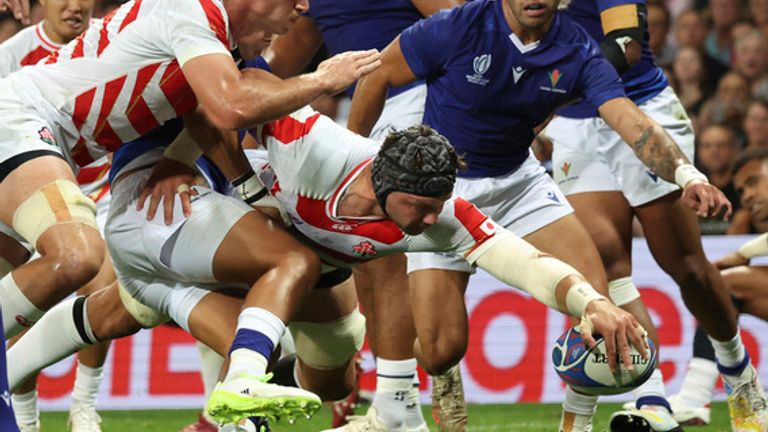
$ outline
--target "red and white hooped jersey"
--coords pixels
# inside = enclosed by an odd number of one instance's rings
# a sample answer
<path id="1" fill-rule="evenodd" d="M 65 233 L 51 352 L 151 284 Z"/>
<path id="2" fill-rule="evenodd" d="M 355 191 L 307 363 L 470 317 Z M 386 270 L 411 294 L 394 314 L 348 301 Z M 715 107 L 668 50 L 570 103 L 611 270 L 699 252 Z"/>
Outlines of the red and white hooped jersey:
<path id="1" fill-rule="evenodd" d="M 33 26 L 26 27 L 4 42 L 0 46 L 0 78 L 4 77 L 20 69 L 24 66 L 34 65 L 62 47 L 62 45 L 54 42 L 46 35 L 43 26 L 43 21 Z"/>
<path id="2" fill-rule="evenodd" d="M 483 251 L 508 233 L 470 203 L 456 196 L 446 202 L 436 224 L 431 226 L 420 235 L 407 235 L 392 220 L 376 220 L 348 217 L 338 214 L 339 203 L 347 189 L 378 152 L 379 143 L 356 134 L 309 108 L 304 108 L 286 117 L 257 128 L 253 133 L 268 150 L 251 150 L 247 152 L 252 165 L 264 184 L 285 208 L 292 220 L 294 227 L 328 264 L 335 266 L 348 266 L 395 252 L 440 252 L 462 255 L 473 263 L 481 253 L 471 254 L 483 243 Z"/>
<path id="3" fill-rule="evenodd" d="M 35 109 L 57 126 L 56 141 L 77 165 L 85 166 L 124 143 L 143 135 L 172 118 L 178 117 L 196 107 L 198 103 L 181 70 L 186 61 L 207 54 L 229 55 L 234 43 L 229 30 L 229 21 L 221 0 L 130 0 L 39 64 L 25 68 L 7 78 L 18 95 L 20 107 Z"/>

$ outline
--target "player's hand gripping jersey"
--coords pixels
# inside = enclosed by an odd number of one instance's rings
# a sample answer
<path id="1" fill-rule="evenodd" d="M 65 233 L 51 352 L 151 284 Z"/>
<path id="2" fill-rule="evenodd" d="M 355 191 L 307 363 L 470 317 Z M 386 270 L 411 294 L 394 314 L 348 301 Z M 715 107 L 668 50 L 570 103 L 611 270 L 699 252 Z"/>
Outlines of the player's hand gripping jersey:
<path id="1" fill-rule="evenodd" d="M 355 134 L 309 108 L 304 108 L 284 118 L 257 128 L 253 133 L 268 150 L 248 151 L 251 163 L 265 185 L 286 209 L 294 225 L 294 229 L 332 266 L 348 266 L 395 252 L 418 251 L 450 252 L 462 255 L 472 262 L 486 249 L 509 233 L 501 229 L 471 204 L 458 197 L 453 197 L 446 202 L 437 222 L 419 235 L 406 235 L 392 220 L 376 220 L 348 217 L 338 214 L 338 207 L 348 187 L 371 162 L 379 149 L 379 143 Z"/>
<path id="2" fill-rule="evenodd" d="M 109 151 L 113 151 L 122 144 L 148 132 L 170 119 L 181 115 L 196 107 L 197 102 L 181 71 L 186 61 L 199 56 L 216 53 L 228 55 L 234 44 L 229 31 L 228 18 L 222 4 L 216 0 L 133 0 L 126 3 L 39 65 L 22 69 L 0 83 L 0 111 L 5 115 L 20 111 L 34 113 L 21 120 L 6 138 L 24 142 L 22 137 L 38 133 L 39 125 L 34 131 L 34 114 L 55 130 L 56 143 L 78 165 L 83 166 Z"/>

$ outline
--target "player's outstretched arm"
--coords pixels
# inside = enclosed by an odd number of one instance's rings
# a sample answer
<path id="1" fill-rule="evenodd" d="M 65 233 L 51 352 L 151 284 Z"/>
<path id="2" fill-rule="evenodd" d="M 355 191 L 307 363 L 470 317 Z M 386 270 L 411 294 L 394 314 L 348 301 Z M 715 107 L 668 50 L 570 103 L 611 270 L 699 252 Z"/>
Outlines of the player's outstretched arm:
<path id="1" fill-rule="evenodd" d="M 713 263 L 718 269 L 725 269 L 749 264 L 752 258 L 768 255 L 768 233 L 764 233 L 744 243 L 738 250 L 731 253 L 718 260 Z"/>
<path id="2" fill-rule="evenodd" d="M 360 79 L 355 90 L 347 126 L 350 130 L 364 136 L 368 136 L 381 115 L 389 88 L 404 85 L 417 79 L 407 62 L 400 47 L 399 36 L 383 50 L 381 57 L 381 67 L 375 71 Z"/>
<path id="3" fill-rule="evenodd" d="M 647 358 L 648 352 L 644 336 L 645 332 L 632 315 L 617 307 L 600 294 L 571 266 L 550 255 L 543 253 L 527 242 L 511 233 L 502 231 L 496 234 L 504 236 L 487 247 L 481 246 L 470 254 L 468 259 L 500 280 L 512 286 L 522 289 L 539 301 L 554 309 L 575 317 L 582 317 L 582 337 L 592 347 L 595 343 L 593 333 L 603 335 L 609 353 L 619 353 L 626 367 L 631 368 L 629 349 L 630 343 Z M 609 356 L 609 365 L 613 371 L 616 367 L 615 356 Z"/>
<path id="4" fill-rule="evenodd" d="M 707 177 L 697 170 L 662 126 L 646 115 L 628 98 L 616 98 L 603 103 L 599 108 L 599 113 L 609 126 L 619 134 L 630 146 L 641 161 L 661 178 L 669 182 L 677 183 L 683 190 L 682 200 L 696 211 L 699 216 L 708 217 L 724 215 L 726 219 L 732 214 L 732 205 L 722 192 L 708 182 Z"/>
<path id="5" fill-rule="evenodd" d="M 212 54 L 196 57 L 183 64 L 183 72 L 199 103 L 205 106 L 206 113 L 216 127 L 229 130 L 244 129 L 279 118 L 311 102 L 320 96 L 327 94 L 332 95 L 342 91 L 357 80 L 380 66 L 380 54 L 375 50 L 346 52 L 333 57 L 321 63 L 316 72 L 284 80 L 265 79 L 261 74 L 245 75 L 238 70 L 230 56 L 222 54 Z"/>
<path id="6" fill-rule="evenodd" d="M 283 79 L 299 75 L 309 64 L 322 45 L 323 39 L 312 18 L 302 15 L 286 34 L 277 36 L 262 55 L 269 65 L 272 73 Z"/>

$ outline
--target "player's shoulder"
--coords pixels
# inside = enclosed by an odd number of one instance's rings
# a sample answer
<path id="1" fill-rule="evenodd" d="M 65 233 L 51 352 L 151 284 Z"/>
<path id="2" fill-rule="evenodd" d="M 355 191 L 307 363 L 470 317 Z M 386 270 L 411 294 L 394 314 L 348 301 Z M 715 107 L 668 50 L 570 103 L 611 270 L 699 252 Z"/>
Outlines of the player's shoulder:
<path id="1" fill-rule="evenodd" d="M 39 44 L 39 38 L 37 35 L 38 30 L 38 25 L 32 25 L 24 28 L 8 39 L 0 44 L 0 50 L 6 52 L 16 52 L 20 49 L 31 48 Z"/>
<path id="2" fill-rule="evenodd" d="M 580 54 L 584 56 L 590 56 L 599 51 L 598 45 L 583 26 L 578 23 L 574 18 L 560 11 L 557 14 L 555 24 L 552 29 L 553 37 L 549 38 L 552 45 L 557 45 L 566 50 L 572 50 L 573 53 Z"/>

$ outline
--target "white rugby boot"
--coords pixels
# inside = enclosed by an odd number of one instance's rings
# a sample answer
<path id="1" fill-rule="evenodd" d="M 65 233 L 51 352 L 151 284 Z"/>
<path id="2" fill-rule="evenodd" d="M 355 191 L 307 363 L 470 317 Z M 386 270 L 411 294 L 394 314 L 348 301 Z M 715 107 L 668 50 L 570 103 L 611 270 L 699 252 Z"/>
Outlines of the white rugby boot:
<path id="1" fill-rule="evenodd" d="M 39 419 L 38 421 L 31 423 L 23 423 L 25 424 L 17 423 L 20 432 L 40 432 L 41 430 L 41 425 Z"/>
<path id="2" fill-rule="evenodd" d="M 404 425 L 397 428 L 386 428 L 388 427 L 377 418 L 378 414 L 375 407 L 370 407 L 365 416 L 352 416 L 348 417 L 348 423 L 340 427 L 332 429 L 325 430 L 322 432 L 405 432 Z"/>
<path id="3" fill-rule="evenodd" d="M 73 405 L 70 411 L 68 423 L 69 429 L 72 432 L 102 432 L 101 423 L 101 418 L 98 414 L 93 406 L 81 406 Z"/>
<path id="4" fill-rule="evenodd" d="M 657 405 L 643 405 L 640 409 L 634 408 L 617 411 L 611 416 L 609 424 L 611 432 L 682 432 L 682 429 L 666 407 Z"/>
<path id="5" fill-rule="evenodd" d="M 736 432 L 763 432 L 768 431 L 768 403 L 766 399 L 766 395 L 753 365 L 749 363 L 740 376 L 736 377 L 724 374 L 722 375 L 728 397 L 728 404 L 732 430 Z"/>
<path id="6" fill-rule="evenodd" d="M 696 406 L 690 403 L 680 394 L 669 396 L 668 401 L 672 409 L 673 418 L 680 424 L 684 426 L 704 426 L 709 424 L 711 420 L 711 408 L 709 404 L 702 406 Z"/>

